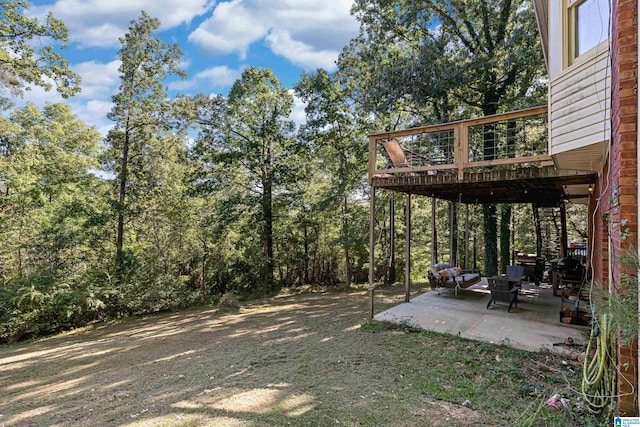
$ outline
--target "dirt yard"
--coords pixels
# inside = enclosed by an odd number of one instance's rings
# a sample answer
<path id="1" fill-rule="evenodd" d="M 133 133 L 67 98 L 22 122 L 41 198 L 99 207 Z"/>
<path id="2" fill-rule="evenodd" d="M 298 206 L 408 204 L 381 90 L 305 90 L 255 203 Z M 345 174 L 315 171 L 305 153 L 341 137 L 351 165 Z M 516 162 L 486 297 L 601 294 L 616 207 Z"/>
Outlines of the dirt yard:
<path id="1" fill-rule="evenodd" d="M 366 319 L 367 296 L 364 291 L 345 293 L 317 293 L 283 296 L 244 305 L 238 314 L 220 314 L 213 308 L 158 315 L 115 323 L 0 349 L 0 425 L 183 426 L 331 425 L 376 426 L 504 425 L 492 407 L 485 407 L 472 397 L 470 404 L 425 393 L 419 384 L 432 374 L 421 372 L 421 366 L 445 366 L 439 361 L 425 360 L 420 348 L 430 347 L 439 354 L 446 354 L 447 349 L 438 349 L 447 339 L 393 328 L 372 331 L 360 326 Z M 398 287 L 382 291 L 377 298 L 377 311 L 401 301 L 404 289 Z M 507 391 L 503 399 L 518 399 L 516 392 Z M 495 357 L 486 347 L 480 347 L 490 361 Z M 456 386 L 443 384 L 443 395 Z M 468 342 L 458 340 L 461 344 L 462 354 Z M 501 380 L 489 379 L 500 388 Z"/>

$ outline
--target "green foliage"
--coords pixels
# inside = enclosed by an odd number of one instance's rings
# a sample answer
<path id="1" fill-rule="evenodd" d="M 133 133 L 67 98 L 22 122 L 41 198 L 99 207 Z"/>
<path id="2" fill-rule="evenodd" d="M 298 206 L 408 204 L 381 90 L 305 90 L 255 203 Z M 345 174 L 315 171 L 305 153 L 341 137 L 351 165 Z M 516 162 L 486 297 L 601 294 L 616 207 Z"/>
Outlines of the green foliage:
<path id="1" fill-rule="evenodd" d="M 358 227 L 355 213 L 358 203 L 353 201 L 353 195 L 366 187 L 362 179 L 365 175 L 367 144 L 363 143 L 367 126 L 367 119 L 359 113 L 349 101 L 348 92 L 335 77 L 320 69 L 312 74 L 304 74 L 296 87 L 296 93 L 305 102 L 306 124 L 302 126 L 300 133 L 311 149 L 311 157 L 309 165 L 309 184 L 307 188 L 312 190 L 314 194 L 303 194 L 301 210 L 307 223 L 311 221 L 303 214 L 312 210 L 315 217 L 321 212 L 339 212 L 340 216 L 336 218 L 335 225 L 340 232 L 334 239 L 336 245 L 342 249 L 345 287 L 350 287 L 354 272 L 354 255 L 364 248 L 366 229 Z"/>
<path id="2" fill-rule="evenodd" d="M 57 91 L 65 98 L 76 94 L 79 90 L 80 77 L 72 72 L 55 43 L 60 43 L 59 47 L 64 49 L 67 38 L 67 31 L 63 22 L 57 19 L 50 13 L 45 17 L 44 22 L 27 16 L 30 3 L 25 0 L 3 0 L 0 6 L 0 92 L 7 92 L 12 96 L 22 95 L 23 90 L 30 90 L 30 85 L 35 85 L 50 90 L 53 85 L 50 80 L 55 83 Z M 2 97 L 1 99 L 5 105 L 9 99 Z"/>
<path id="3" fill-rule="evenodd" d="M 185 285 L 184 281 L 174 276 L 160 275 L 153 277 L 140 274 L 131 274 L 128 282 L 117 284 L 113 278 L 103 272 L 89 273 L 72 280 L 54 280 L 37 276 L 26 278 L 0 289 L 0 343 L 44 335 L 86 325 L 91 322 L 145 313 L 172 310 L 204 303 L 206 300 L 197 292 Z"/>
<path id="4" fill-rule="evenodd" d="M 257 284 L 265 293 L 274 292 L 274 230 L 277 225 L 274 219 L 280 198 L 287 198 L 288 186 L 300 175 L 302 148 L 292 136 L 294 126 L 289 117 L 293 104 L 293 98 L 286 88 L 281 87 L 278 80 L 271 70 L 251 68 L 245 70 L 240 79 L 234 83 L 227 99 L 199 96 L 191 99 L 183 98 L 178 102 L 179 112 L 198 125 L 200 133 L 192 153 L 198 165 L 195 179 L 199 180 L 197 186 L 203 195 L 210 197 L 225 214 L 218 216 L 220 230 L 244 230 L 245 234 L 231 234 L 243 238 L 243 259 L 236 259 L 241 263 L 250 263 L 245 270 L 250 276 L 242 275 L 240 282 Z M 260 273 L 258 282 L 248 281 L 256 270 Z"/>
<path id="5" fill-rule="evenodd" d="M 55 281 L 50 278 L 35 276 L 20 280 L 3 289 L 2 298 L 5 302 L 4 310 L 0 314 L 0 342 L 17 340 L 60 331 L 83 325 L 92 320 L 99 318 L 104 312 L 105 306 L 101 289 L 81 282 L 69 281 Z"/>
<path id="6" fill-rule="evenodd" d="M 446 122 L 470 112 L 460 108 L 462 103 L 474 113 L 479 109 L 486 115 L 531 103 L 537 104 L 544 100 L 544 88 L 541 82 L 545 75 L 538 33 L 531 3 L 527 0 L 482 2 L 463 0 L 431 0 L 426 2 L 411 0 L 357 0 L 353 11 L 361 24 L 360 35 L 345 48 L 338 62 L 342 78 L 352 86 L 354 94 L 368 112 L 387 113 L 406 108 L 430 121 Z"/>
<path id="7" fill-rule="evenodd" d="M 219 310 L 222 312 L 238 312 L 240 308 L 239 301 L 238 303 L 237 296 L 232 292 L 227 292 L 220 298 L 219 305 Z"/>
<path id="8" fill-rule="evenodd" d="M 637 248 L 632 247 L 624 251 L 620 258 L 619 263 L 622 271 L 620 283 L 616 283 L 610 290 L 597 283 L 592 283 L 591 292 L 598 312 L 609 314 L 614 327 L 619 333 L 620 339 L 623 344 L 627 345 L 631 344 L 638 339 L 639 334 L 638 303 L 638 272 L 640 269 L 640 260 Z"/>
<path id="9" fill-rule="evenodd" d="M 360 34 L 345 47 L 338 61 L 340 79 L 365 112 L 375 114 L 387 130 L 402 122 L 411 121 L 416 124 L 442 123 L 480 114 L 485 115 L 543 103 L 546 95 L 544 83 L 545 71 L 535 17 L 529 0 L 480 2 L 471 0 L 356 0 L 353 11 L 360 23 Z M 497 274 L 498 256 L 495 207 L 486 206 L 484 217 L 485 274 Z M 488 138 L 484 142 L 486 150 L 495 142 Z"/>
<path id="10" fill-rule="evenodd" d="M 183 51 L 176 45 L 170 45 L 152 34 L 160 27 L 160 22 L 143 11 L 137 21 L 132 21 L 128 32 L 120 40 L 122 47 L 119 53 L 121 64 L 119 68 L 121 84 L 119 93 L 113 96 L 114 105 L 108 117 L 115 122 L 115 127 L 110 131 L 106 141 L 108 149 L 105 154 L 106 164 L 110 165 L 118 176 L 117 201 L 114 205 L 117 216 L 116 241 L 116 261 L 119 269 L 124 268 L 125 218 L 136 215 L 143 207 L 129 202 L 145 198 L 148 185 L 161 185 L 164 177 L 156 175 L 156 166 L 162 163 L 157 159 L 164 154 L 162 143 L 166 141 L 171 145 L 172 139 L 167 122 L 170 104 L 166 98 L 165 80 L 170 74 L 185 75 L 177 66 Z M 162 173 L 166 168 L 159 168 Z M 122 272 L 117 273 L 121 278 Z"/>
<path id="11" fill-rule="evenodd" d="M 92 196 L 100 194 L 104 186 L 87 170 L 97 165 L 96 157 L 99 134 L 93 129 L 88 127 L 74 117 L 68 105 L 60 104 L 49 104 L 41 111 L 31 104 L 16 110 L 9 116 L 12 123 L 10 131 L 4 133 L 0 146 L 5 155 L 0 165 L 0 174 L 3 178 L 4 191 L 0 200 L 0 237 L 3 243 L 1 253 L 4 269 L 9 272 L 5 279 L 10 281 L 35 274 L 57 277 L 72 275 L 87 268 L 86 257 L 89 253 L 100 251 L 100 245 L 91 246 L 94 227 L 86 222 L 86 218 L 98 214 L 103 206 Z"/>
<path id="12" fill-rule="evenodd" d="M 543 72 L 530 6 L 522 0 L 509 2 L 359 0 L 354 10 L 362 25 L 361 35 L 345 48 L 336 75 L 322 70 L 303 74 L 294 91 L 305 102 L 306 124 L 298 130 L 290 118 L 294 98 L 269 69 L 247 68 L 227 95 L 167 98 L 166 78 L 179 75 L 180 48 L 157 37 L 160 22 L 143 12 L 121 39 L 120 87 L 109 116 L 115 125 L 99 148 L 100 135 L 73 116 L 68 105 L 50 104 L 41 110 L 30 104 L 0 119 L 0 341 L 41 335 L 110 318 L 166 310 L 215 300 L 232 292 L 238 299 L 275 293 L 281 286 L 344 285 L 367 281 L 368 253 L 367 134 L 373 129 L 388 129 L 511 108 L 541 100 L 538 85 Z M 64 41 L 67 35 L 62 23 L 49 16 L 43 24 L 23 15 L 29 3 L 21 0 L 3 1 L 0 13 L 0 65 L 0 86 L 11 94 L 52 77 L 65 97 L 77 91 L 77 80 L 54 48 L 34 49 L 36 39 Z M 490 258 L 479 249 L 490 246 L 498 231 L 482 234 L 482 210 L 470 205 L 468 242 L 457 232 L 458 254 L 449 253 L 447 203 L 438 202 L 435 211 L 439 261 L 462 257 L 467 248 L 470 268 Z M 396 214 L 395 274 L 404 274 L 404 197 L 378 196 L 375 276 L 390 276 L 389 204 L 393 202 Z M 431 261 L 431 200 L 415 196 L 413 202 L 412 280 L 422 280 Z M 513 207 L 518 249 L 535 242 L 529 207 Z M 464 226 L 458 209 L 458 231 Z M 580 215 L 571 225 L 580 229 Z M 100 178 L 93 174 L 101 166 Z"/>

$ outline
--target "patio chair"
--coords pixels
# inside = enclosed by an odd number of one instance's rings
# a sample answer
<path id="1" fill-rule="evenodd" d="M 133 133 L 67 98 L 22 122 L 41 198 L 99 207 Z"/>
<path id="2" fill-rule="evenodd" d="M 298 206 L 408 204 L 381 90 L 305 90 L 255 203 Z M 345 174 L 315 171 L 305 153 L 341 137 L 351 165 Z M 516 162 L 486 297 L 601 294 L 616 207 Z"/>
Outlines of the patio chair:
<path id="1" fill-rule="evenodd" d="M 393 139 L 382 143 L 386 155 L 389 161 L 387 168 L 406 168 L 416 166 L 432 165 L 434 163 L 424 156 L 402 147 L 398 141 Z M 433 175 L 438 171 L 430 171 L 426 174 Z"/>
<path id="2" fill-rule="evenodd" d="M 497 305 L 497 302 L 503 302 L 508 303 L 508 311 L 509 313 L 513 305 L 517 306 L 518 295 L 520 288 L 513 285 L 513 280 L 509 280 L 509 278 L 502 278 L 497 276 L 486 279 L 488 280 L 488 288 L 490 291 L 491 297 L 486 307 L 488 310 L 492 302 Z"/>
<path id="3" fill-rule="evenodd" d="M 514 265 L 508 265 L 506 268 L 506 276 L 512 278 L 520 280 L 518 286 L 521 287 L 522 283 L 524 280 L 526 276 L 525 275 L 525 271 L 524 266 Z"/>
<path id="4" fill-rule="evenodd" d="M 388 141 L 383 142 L 383 147 L 390 162 L 393 167 L 410 167 L 410 165 L 405 154 L 405 150 L 401 146 L 397 140 L 393 139 Z"/>

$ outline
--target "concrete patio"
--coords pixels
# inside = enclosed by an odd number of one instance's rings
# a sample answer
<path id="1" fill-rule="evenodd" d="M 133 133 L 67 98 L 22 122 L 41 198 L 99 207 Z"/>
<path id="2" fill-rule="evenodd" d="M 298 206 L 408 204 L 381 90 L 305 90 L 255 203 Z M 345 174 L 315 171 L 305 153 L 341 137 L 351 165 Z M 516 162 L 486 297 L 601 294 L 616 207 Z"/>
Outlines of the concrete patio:
<path id="1" fill-rule="evenodd" d="M 553 344 L 562 343 L 570 336 L 576 344 L 586 343 L 589 328 L 559 323 L 560 297 L 553 296 L 551 286 L 542 282 L 539 287 L 532 283 L 525 283 L 518 299 L 518 306 L 507 312 L 507 304 L 501 302 L 486 309 L 490 296 L 485 277 L 481 282 L 471 287 L 459 291 L 457 296 L 452 290 L 444 289 L 435 291 L 431 290 L 418 296 L 407 303 L 403 303 L 376 315 L 373 319 L 398 323 L 403 323 L 423 329 L 490 343 L 507 345 L 511 347 L 532 351 L 548 350 L 558 352 L 573 351 L 568 347 Z"/>

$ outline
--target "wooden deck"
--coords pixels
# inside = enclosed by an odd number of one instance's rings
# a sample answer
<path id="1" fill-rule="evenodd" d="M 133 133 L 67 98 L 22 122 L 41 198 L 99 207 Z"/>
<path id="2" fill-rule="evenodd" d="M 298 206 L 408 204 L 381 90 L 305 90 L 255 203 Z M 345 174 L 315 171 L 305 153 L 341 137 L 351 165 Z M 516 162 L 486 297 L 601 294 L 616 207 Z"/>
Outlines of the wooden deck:
<path id="1" fill-rule="evenodd" d="M 460 180 L 458 174 L 387 176 L 373 176 L 371 183 L 373 187 L 407 193 L 434 197 L 446 200 L 472 204 L 495 203 L 537 203 L 539 207 L 556 206 L 563 200 L 584 196 L 566 194 L 566 186 L 590 184 L 595 183 L 597 175 L 591 172 L 557 170 L 552 166 L 522 168 L 513 170 L 491 170 L 476 172 L 465 172 Z"/>
<path id="2" fill-rule="evenodd" d="M 369 139 L 369 182 L 373 187 L 467 203 L 536 203 L 540 206 L 558 206 L 563 200 L 580 198 L 588 196 L 588 187 L 596 182 L 597 174 L 591 171 L 557 170 L 548 150 L 547 106 L 463 121 L 371 135 Z"/>

